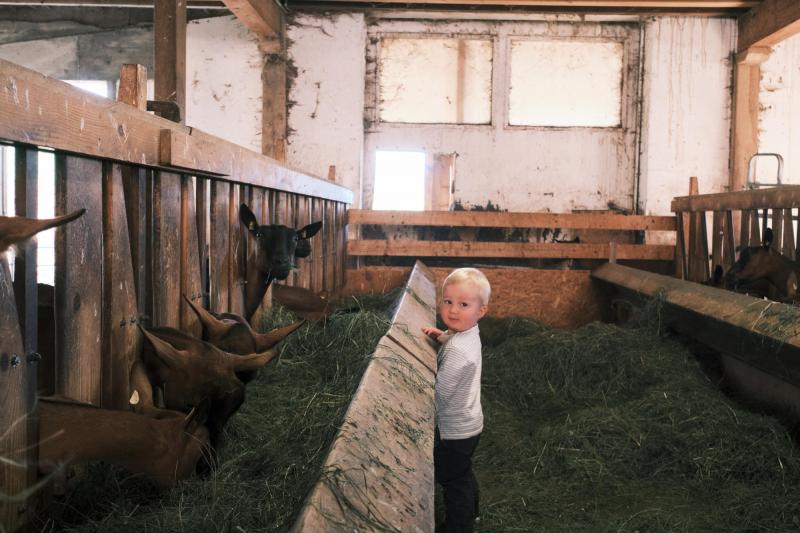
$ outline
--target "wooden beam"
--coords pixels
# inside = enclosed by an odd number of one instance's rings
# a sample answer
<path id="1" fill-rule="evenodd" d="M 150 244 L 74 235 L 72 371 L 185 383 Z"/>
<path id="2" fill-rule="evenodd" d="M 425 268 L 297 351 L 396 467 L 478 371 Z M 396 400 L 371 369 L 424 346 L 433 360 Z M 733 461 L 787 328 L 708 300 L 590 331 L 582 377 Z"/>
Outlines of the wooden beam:
<path id="1" fill-rule="evenodd" d="M 357 256 L 458 257 L 508 258 L 599 259 L 607 259 L 610 255 L 610 244 L 539 243 L 472 242 L 450 241 L 382 240 L 350 240 L 347 246 L 348 255 Z M 673 245 L 641 245 L 617 244 L 617 260 L 656 260 L 673 261 L 675 250 Z"/>
<path id="2" fill-rule="evenodd" d="M 624 215 L 608 213 L 541 213 L 462 211 L 382 211 L 349 209 L 347 223 L 352 225 L 365 224 L 430 226 L 477 227 L 586 229 L 621 230 L 676 231 L 675 218 L 671 216 L 658 216 Z"/>
<path id="3" fill-rule="evenodd" d="M 141 111 L 147 111 L 147 70 L 145 66 L 136 64 L 124 64 L 121 68 L 119 86 L 117 100 L 126 103 L 135 107 Z"/>
<path id="4" fill-rule="evenodd" d="M 194 173 L 226 175 L 239 182 L 348 203 L 352 203 L 353 193 L 349 189 L 292 169 L 272 159 L 194 128 L 189 128 L 149 114 L 123 103 L 114 103 L 10 62 L 0 60 L 0 87 L 7 87 L 0 95 L 0 139 L 49 147 L 60 150 L 151 167 L 180 166 Z M 162 130 L 168 130 L 170 156 L 163 164 L 160 153 Z"/>
<path id="5" fill-rule="evenodd" d="M 787 185 L 776 188 L 762 189 L 723 193 L 707 194 L 695 196 L 677 197 L 673 199 L 671 206 L 672 212 L 701 211 L 741 210 L 777 208 L 775 209 L 786 209 L 794 207 L 800 207 L 800 186 L 794 185 Z"/>
<path id="6" fill-rule="evenodd" d="M 286 58 L 285 51 L 277 53 L 270 53 L 266 55 L 263 68 L 262 111 L 262 153 L 279 161 L 286 161 L 287 106 L 286 79 Z"/>
<path id="7" fill-rule="evenodd" d="M 251 32 L 264 39 L 277 39 L 281 38 L 283 32 L 284 18 L 281 10 L 275 0 L 222 0 L 225 5 Z"/>
<path id="8" fill-rule="evenodd" d="M 754 46 L 773 46 L 791 36 L 800 32 L 800 3 L 796 0 L 765 0 L 740 17 L 738 23 L 738 35 L 737 50 L 741 51 L 746 50 Z"/>
<path id="9" fill-rule="evenodd" d="M 155 100 L 176 103 L 180 109 L 182 120 L 185 120 L 186 110 L 186 103 L 185 99 L 186 87 L 186 0 L 155 0 L 154 27 L 155 45 L 154 49 L 155 63 Z"/>
<path id="10" fill-rule="evenodd" d="M 506 8 L 520 6 L 537 6 L 545 8 L 578 8 L 623 9 L 627 11 L 638 8 L 640 10 L 702 11 L 717 14 L 725 12 L 739 11 L 759 5 L 760 0 L 513 0 L 501 2 L 497 0 L 412 0 L 408 2 L 403 2 L 404 5 L 421 5 L 454 4 L 484 6 L 495 6 Z M 127 7 L 153 7 L 153 0 L 0 0 L 0 5 L 22 5 Z M 299 7 L 321 3 L 335 4 L 344 2 L 351 3 L 397 3 L 392 0 L 326 0 L 322 2 L 301 1 L 293 2 L 293 7 Z M 225 8 L 227 3 L 219 0 L 187 0 L 188 8 Z"/>

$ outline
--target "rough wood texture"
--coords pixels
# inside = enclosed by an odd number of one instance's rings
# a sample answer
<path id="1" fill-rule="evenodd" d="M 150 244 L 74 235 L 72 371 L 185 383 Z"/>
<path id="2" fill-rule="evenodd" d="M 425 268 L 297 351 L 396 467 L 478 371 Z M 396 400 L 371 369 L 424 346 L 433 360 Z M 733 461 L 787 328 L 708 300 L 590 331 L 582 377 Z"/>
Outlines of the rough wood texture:
<path id="1" fill-rule="evenodd" d="M 800 185 L 786 185 L 781 187 L 773 188 L 699 195 L 695 196 L 677 197 L 673 199 L 671 206 L 672 212 L 703 211 L 711 211 L 729 209 L 737 210 L 787 208 L 800 207 Z"/>
<path id="2" fill-rule="evenodd" d="M 533 228 L 594 229 L 621 230 L 675 231 L 675 218 L 670 216 L 623 215 L 608 213 L 530 213 L 508 212 L 444 211 L 409 212 L 405 211 L 381 211 L 349 209 L 347 213 L 347 223 L 353 225 L 362 224 L 435 226 L 476 227 Z"/>
<path id="3" fill-rule="evenodd" d="M 242 186 L 232 184 L 229 207 L 229 232 L 230 252 L 229 257 L 230 263 L 228 267 L 229 276 L 228 280 L 229 292 L 229 311 L 244 317 L 245 313 L 245 302 L 244 293 L 246 274 L 244 249 L 245 243 L 242 233 L 245 229 L 239 221 L 239 208 L 242 196 Z"/>
<path id="4" fill-rule="evenodd" d="M 312 248 L 312 254 L 308 257 L 311 261 L 312 277 L 312 291 L 317 292 L 322 291 L 324 287 L 323 284 L 323 263 L 324 249 L 322 237 L 325 232 L 324 226 L 323 229 L 310 239 Z M 312 201 L 312 221 L 323 221 L 324 210 L 323 209 L 323 200 L 315 198 Z"/>
<path id="5" fill-rule="evenodd" d="M 442 257 L 559 258 L 603 259 L 609 257 L 609 244 L 537 243 L 509 243 L 487 242 L 439 241 L 392 240 L 350 240 L 348 244 L 348 254 L 359 256 L 397 256 Z M 673 261 L 675 250 L 673 245 L 638 245 L 618 244 L 617 249 L 617 258 L 621 260 L 654 260 Z"/>
<path id="6" fill-rule="evenodd" d="M 102 399 L 103 407 L 110 409 L 124 409 L 128 407 L 130 369 L 141 348 L 141 335 L 136 324 L 138 316 L 136 289 L 134 281 L 134 273 L 127 221 L 121 169 L 119 165 L 106 164 L 104 169 L 103 184 L 103 252 L 104 256 L 103 265 L 103 362 Z"/>
<path id="7" fill-rule="evenodd" d="M 733 145 L 731 150 L 732 168 L 730 191 L 740 191 L 744 189 L 747 181 L 748 165 L 750 157 L 758 151 L 759 86 L 761 75 L 761 68 L 759 63 L 737 62 L 734 69 L 733 126 Z"/>
<path id="8" fill-rule="evenodd" d="M 287 127 L 286 106 L 287 102 L 286 93 L 286 51 L 279 53 L 267 54 L 263 69 L 263 92 L 262 115 L 263 130 L 262 135 L 262 153 L 281 162 L 286 162 L 286 143 Z"/>
<path id="9" fill-rule="evenodd" d="M 153 198 L 153 318 L 152 325 L 180 328 L 181 288 L 181 268 L 180 264 L 181 254 L 180 230 L 181 226 L 181 175 L 158 171 L 154 177 Z"/>
<path id="10" fill-rule="evenodd" d="M 23 348 L 9 267 L 4 254 L 0 254 L 0 406 L 0 433 L 3 437 L 0 441 L 0 456 L 16 463 L 0 462 L 0 485 L 4 494 L 15 495 L 21 493 L 27 486 L 28 470 L 25 466 L 28 454 L 26 450 L 30 443 L 28 439 L 27 423 L 23 419 L 30 412 L 26 396 L 30 386 Z M 14 503 L 0 498 L 0 526 L 12 531 L 27 518 L 22 513 L 23 504 Z"/>
<path id="11" fill-rule="evenodd" d="M 225 5 L 242 23 L 246 27 L 252 32 L 263 39 L 277 39 L 282 35 L 283 27 L 283 16 L 276 2 L 252 0 L 222 0 Z"/>
<path id="12" fill-rule="evenodd" d="M 421 331 L 423 327 L 435 324 L 437 295 L 435 274 L 423 264 L 418 261 L 410 274 L 387 336 L 397 343 L 429 370 L 432 374 L 436 374 L 436 359 L 437 349 Z"/>
<path id="13" fill-rule="evenodd" d="M 124 64 L 121 68 L 117 100 L 128 104 L 135 107 L 141 111 L 146 111 L 147 105 L 147 70 L 145 66 L 136 64 Z"/>
<path id="14" fill-rule="evenodd" d="M 610 303 L 607 292 L 591 282 L 589 270 L 549 270 L 518 268 L 481 268 L 493 286 L 488 315 L 496 317 L 522 316 L 537 319 L 553 327 L 568 328 L 577 327 L 592 321 L 606 318 Z M 347 283 L 344 290 L 346 294 L 384 293 L 403 285 L 409 274 L 409 267 L 367 267 L 347 270 Z M 447 274 L 451 272 L 452 268 L 430 268 L 436 278 L 437 292 Z M 474 266 L 465 262 L 464 266 Z"/>
<path id="15" fill-rule="evenodd" d="M 202 307 L 203 301 L 201 279 L 201 262 L 198 249 L 197 218 L 195 206 L 195 188 L 192 177 L 183 176 L 181 186 L 181 216 L 180 239 L 181 247 L 180 272 L 180 293 Z M 200 339 L 202 333 L 202 327 L 196 314 L 182 302 L 180 308 L 180 329 Z"/>
<path id="16" fill-rule="evenodd" d="M 134 274 L 134 279 L 139 316 L 149 314 L 147 294 L 149 265 L 148 255 L 147 206 L 146 194 L 148 189 L 147 184 L 148 180 L 147 173 L 144 169 L 123 165 L 121 171 L 125 200 L 125 207 Z"/>
<path id="17" fill-rule="evenodd" d="M 292 531 L 367 531 L 375 530 L 423 532 L 434 530 L 434 488 L 432 454 L 434 430 L 433 394 L 434 373 L 405 348 L 387 335 L 380 340 L 345 416 L 345 420 L 331 448 L 323 468 L 324 473 L 307 498 Z M 434 291 L 431 276 L 419 262 L 408 285 L 414 284 L 401 302 L 392 325 L 393 331 L 409 331 L 433 324 Z M 430 358 L 435 359 L 435 350 L 427 344 Z M 427 342 L 419 330 L 416 336 Z"/>
<path id="18" fill-rule="evenodd" d="M 102 314 L 104 310 L 102 295 L 103 232 L 102 227 L 102 166 L 99 161 L 71 156 L 57 155 L 56 160 L 56 215 L 62 215 L 84 207 L 87 211 L 81 218 L 56 230 L 56 310 L 56 328 L 58 348 L 56 386 L 56 392 L 77 400 L 99 405 L 101 401 L 102 349 Z"/>
<path id="19" fill-rule="evenodd" d="M 210 279 L 211 283 L 210 310 L 217 312 L 227 312 L 229 308 L 229 284 L 228 286 L 230 262 L 229 236 L 230 210 L 229 200 L 230 194 L 230 184 L 222 181 L 213 181 L 211 186 L 210 225 Z"/>
<path id="20" fill-rule="evenodd" d="M 239 182 L 352 203 L 353 193 L 348 189 L 290 168 L 268 157 L 194 129 L 154 116 L 121 102 L 115 103 L 9 62 L 0 59 L 0 86 L 8 88 L 0 93 L 0 139 L 51 147 L 61 150 L 120 161 L 153 166 L 161 165 L 160 146 L 161 130 L 167 130 L 175 135 L 167 135 L 171 157 L 175 158 L 174 166 L 193 169 L 199 172 L 226 175 Z"/>
<path id="21" fill-rule="evenodd" d="M 181 111 L 182 123 L 186 113 L 186 5 L 185 0 L 155 0 L 154 9 L 154 23 L 153 32 L 155 37 L 154 56 L 155 71 L 154 80 L 154 93 L 155 100 L 173 102 L 177 104 Z"/>
<path id="22" fill-rule="evenodd" d="M 754 46 L 773 46 L 793 35 L 800 32 L 800 3 L 795 0 L 764 0 L 739 18 L 737 50 L 742 51 Z"/>

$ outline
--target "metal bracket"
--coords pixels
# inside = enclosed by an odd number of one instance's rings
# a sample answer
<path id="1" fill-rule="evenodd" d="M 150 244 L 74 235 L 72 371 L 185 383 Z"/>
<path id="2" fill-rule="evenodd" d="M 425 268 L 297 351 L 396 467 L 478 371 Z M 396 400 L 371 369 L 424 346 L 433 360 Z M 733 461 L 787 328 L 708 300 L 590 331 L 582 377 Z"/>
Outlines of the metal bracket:
<path id="1" fill-rule="evenodd" d="M 783 169 L 784 161 L 781 155 L 777 153 L 756 153 L 749 159 L 748 166 L 748 172 L 745 190 L 753 190 L 761 187 L 778 186 L 782 185 Z M 755 175 L 754 177 L 755 168 L 752 162 L 758 157 L 775 157 L 778 163 L 776 183 L 761 183 L 754 181 Z"/>

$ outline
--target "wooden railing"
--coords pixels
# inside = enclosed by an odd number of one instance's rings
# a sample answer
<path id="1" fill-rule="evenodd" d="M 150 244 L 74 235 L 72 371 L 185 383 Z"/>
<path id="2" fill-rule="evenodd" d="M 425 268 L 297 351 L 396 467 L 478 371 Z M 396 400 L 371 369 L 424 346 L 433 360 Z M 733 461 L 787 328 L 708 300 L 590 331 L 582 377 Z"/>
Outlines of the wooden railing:
<path id="1" fill-rule="evenodd" d="M 344 211 L 354 196 L 350 190 L 290 168 L 274 160 L 200 131 L 159 118 L 127 104 L 103 99 L 8 62 L 0 61 L 0 142 L 15 146 L 17 214 L 36 218 L 38 152 L 42 146 L 55 151 L 56 215 L 85 207 L 86 215 L 56 231 L 55 328 L 44 336 L 55 336 L 57 350 L 37 364 L 28 364 L 26 355 L 41 351 L 37 327 L 36 245 L 22 246 L 15 260 L 15 302 L 2 301 L 0 321 L 0 397 L 2 401 L 0 455 L 25 467 L 3 461 L 0 465 L 0 486 L 5 494 L 20 494 L 35 478 L 35 422 L 21 423 L 32 410 L 38 392 L 59 394 L 112 409 L 128 407 L 128 373 L 142 346 L 137 324 L 178 327 L 199 336 L 200 324 L 181 302 L 182 294 L 195 301 L 205 301 L 213 311 L 243 314 L 244 260 L 248 238 L 239 221 L 239 205 L 246 202 L 262 222 L 301 227 L 313 221 L 323 220 L 323 230 L 312 239 L 312 256 L 298 261 L 299 268 L 286 283 L 334 293 L 344 285 L 345 240 Z M 3 525 L 25 522 L 20 505 L 0 501 L 0 520 Z M 0 292 L 10 295 L 10 280 L 0 264 Z M 6 364 L 16 356 L 23 364 Z"/>
<path id="2" fill-rule="evenodd" d="M 783 186 L 775 188 L 680 197 L 673 199 L 672 208 L 677 218 L 677 240 L 676 257 L 678 277 L 692 281 L 701 282 L 708 280 L 715 267 L 720 264 L 726 272 L 735 262 L 737 248 L 743 246 L 761 246 L 765 228 L 770 227 L 773 232 L 772 248 L 794 260 L 800 244 L 800 232 L 796 231 L 795 224 L 800 206 L 800 186 Z M 708 219 L 711 215 L 711 248 L 709 251 Z"/>

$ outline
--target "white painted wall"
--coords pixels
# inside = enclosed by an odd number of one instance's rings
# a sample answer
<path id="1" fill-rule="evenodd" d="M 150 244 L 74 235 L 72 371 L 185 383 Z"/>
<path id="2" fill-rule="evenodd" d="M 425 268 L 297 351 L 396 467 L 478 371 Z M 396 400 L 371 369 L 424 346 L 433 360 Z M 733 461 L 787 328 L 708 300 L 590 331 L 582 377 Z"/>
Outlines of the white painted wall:
<path id="1" fill-rule="evenodd" d="M 759 152 L 775 152 L 781 154 L 785 160 L 784 175 L 784 183 L 800 184 L 800 33 L 776 45 L 768 60 L 761 65 L 762 74 L 759 98 L 760 105 L 758 146 Z M 771 159 L 765 158 L 757 166 L 757 180 L 765 182 L 774 182 L 777 171 L 775 164 Z"/>
<path id="2" fill-rule="evenodd" d="M 319 176 L 327 177 L 329 165 L 336 165 L 336 182 L 355 191 L 354 206 L 360 206 L 360 198 L 364 133 L 363 121 L 366 26 L 363 14 L 350 14 L 344 13 L 323 16 L 301 15 L 288 22 L 287 33 L 289 45 L 288 56 L 290 63 L 296 71 L 290 82 L 288 121 L 289 130 L 287 152 L 287 164 Z"/>

